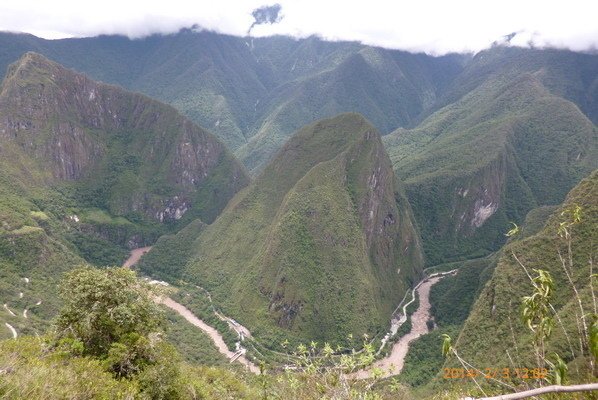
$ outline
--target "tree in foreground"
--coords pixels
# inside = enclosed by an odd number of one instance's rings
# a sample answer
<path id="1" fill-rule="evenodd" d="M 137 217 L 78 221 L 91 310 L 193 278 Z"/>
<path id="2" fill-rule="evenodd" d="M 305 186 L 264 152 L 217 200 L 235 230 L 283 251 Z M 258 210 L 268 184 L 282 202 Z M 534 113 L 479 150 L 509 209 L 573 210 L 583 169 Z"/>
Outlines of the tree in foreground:
<path id="1" fill-rule="evenodd" d="M 178 374 L 178 360 L 170 346 L 162 340 L 163 317 L 158 305 L 153 301 L 156 294 L 151 286 L 138 280 L 134 272 L 124 268 L 97 269 L 90 267 L 80 267 L 68 273 L 60 289 L 60 295 L 64 304 L 55 322 L 56 345 L 76 355 L 89 356 L 100 360 L 105 369 L 113 374 L 114 378 L 136 378 L 145 391 L 153 393 L 151 398 L 161 398 L 165 396 Z"/>

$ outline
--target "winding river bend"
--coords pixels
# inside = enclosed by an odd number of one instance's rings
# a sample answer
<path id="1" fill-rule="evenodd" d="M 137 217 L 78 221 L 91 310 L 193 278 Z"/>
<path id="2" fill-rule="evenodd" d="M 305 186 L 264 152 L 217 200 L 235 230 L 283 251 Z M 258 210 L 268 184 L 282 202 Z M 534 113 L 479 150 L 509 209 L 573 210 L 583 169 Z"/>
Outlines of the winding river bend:
<path id="1" fill-rule="evenodd" d="M 410 343 L 424 334 L 428 333 L 427 322 L 430 317 L 430 307 L 429 296 L 431 287 L 443 277 L 441 276 L 435 276 L 423 281 L 417 288 L 417 292 L 419 299 L 419 307 L 411 317 L 412 328 L 410 332 L 401 338 L 394 344 L 390 353 L 388 356 L 375 362 L 372 367 L 380 368 L 383 372 L 383 377 L 387 377 L 399 374 L 403 368 L 405 359 L 408 352 Z M 371 374 L 371 369 L 367 369 L 356 372 L 353 376 L 358 379 L 362 379 L 369 378 Z"/>
<path id="2" fill-rule="evenodd" d="M 245 357 L 243 352 L 233 352 L 229 350 L 222 337 L 218 331 L 204 322 L 196 316 L 188 309 L 179 303 L 168 297 L 163 297 L 155 300 L 173 310 L 190 323 L 208 335 L 211 339 L 221 354 L 228 358 L 232 362 L 237 361 L 244 365 L 251 372 L 255 374 L 259 373 L 259 368 Z M 128 268 L 134 265 L 138 262 L 142 255 L 149 251 L 152 247 L 143 247 L 131 251 L 130 256 L 125 262 L 123 266 Z"/>
<path id="3" fill-rule="evenodd" d="M 411 317 L 412 326 L 411 331 L 394 344 L 388 356 L 375 362 L 372 366 L 382 369 L 384 377 L 398 375 L 403 368 L 405 359 L 408 352 L 410 343 L 424 334 L 428 333 L 427 322 L 430 318 L 430 306 L 429 296 L 431 287 L 443 277 L 457 271 L 456 270 L 434 274 L 420 282 L 413 292 L 417 292 L 419 299 L 419 307 Z M 243 364 L 252 373 L 259 373 L 259 368 L 245 357 L 243 353 L 230 351 L 218 331 L 197 317 L 187 308 L 168 297 L 164 297 L 157 300 L 180 315 L 193 325 L 207 334 L 221 353 L 232 361 L 237 361 Z M 144 253 L 149 251 L 152 247 L 145 247 L 132 250 L 130 256 L 122 266 L 130 267 L 136 264 Z M 351 378 L 360 379 L 370 378 L 371 368 L 351 374 Z M 412 302 L 408 302 L 403 308 L 404 315 L 406 307 Z M 402 316 L 401 322 L 405 321 L 406 317 Z"/>

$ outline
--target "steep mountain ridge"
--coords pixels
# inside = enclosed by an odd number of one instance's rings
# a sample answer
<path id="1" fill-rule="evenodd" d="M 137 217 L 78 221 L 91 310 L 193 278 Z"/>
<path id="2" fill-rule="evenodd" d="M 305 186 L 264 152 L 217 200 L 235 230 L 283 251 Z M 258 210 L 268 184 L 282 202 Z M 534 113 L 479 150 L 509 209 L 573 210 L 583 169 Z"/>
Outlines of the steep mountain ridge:
<path id="1" fill-rule="evenodd" d="M 250 186 L 239 193 L 215 222 L 202 230 L 192 246 L 194 252 L 184 270 L 169 276 L 170 280 L 183 279 L 207 288 L 215 301 L 225 312 L 250 328 L 254 336 L 277 348 L 284 337 L 343 342 L 348 334 L 381 333 L 386 327 L 390 313 L 411 285 L 419 279 L 423 262 L 418 235 L 413 225 L 409 206 L 394 175 L 378 134 L 373 126 L 358 114 L 342 114 L 334 118 L 318 121 L 299 130 Z M 142 266 L 142 270 L 151 273 L 160 262 Z"/>
<path id="2" fill-rule="evenodd" d="M 86 262 L 100 266 L 121 264 L 130 248 L 153 242 L 165 232 L 174 231 L 188 219 L 202 218 L 210 222 L 224 208 L 230 197 L 249 181 L 244 169 L 217 138 L 188 121 L 169 106 L 111 85 L 100 84 L 34 53 L 28 53 L 11 66 L 0 88 L 0 300 L 13 313 L 3 313 L 0 320 L 13 326 L 19 335 L 35 333 L 47 325 L 59 306 L 55 285 L 64 272 Z M 12 334 L 8 329 L 2 329 L 2 338 Z"/>
<path id="3" fill-rule="evenodd" d="M 0 33 L 0 69 L 29 49 L 40 52 L 97 79 L 141 91 L 171 104 L 196 122 L 211 129 L 239 156 L 255 176 L 294 131 L 318 118 L 353 111 L 363 113 L 384 135 L 398 127 L 413 127 L 434 112 L 457 101 L 486 82 L 532 72 L 551 93 L 575 103 L 592 122 L 597 123 L 598 56 L 553 49 L 527 49 L 504 46 L 495 46 L 476 55 L 451 55 L 435 57 L 367 46 L 352 42 L 327 42 L 314 37 L 299 40 L 287 37 L 242 38 L 191 29 L 185 29 L 174 35 L 156 35 L 137 40 L 116 36 L 48 41 L 29 35 Z"/>
<path id="4" fill-rule="evenodd" d="M 224 141 L 231 150 L 235 151 L 254 174 L 258 173 L 295 130 L 317 119 L 351 111 L 362 113 L 373 122 L 382 133 L 387 133 L 399 126 L 406 126 L 427 110 L 459 72 L 466 57 L 458 55 L 436 57 L 371 47 L 352 42 L 327 42 L 317 38 L 296 39 L 285 37 L 250 39 L 188 29 L 173 35 L 155 36 L 134 40 L 116 36 L 48 41 L 26 35 L 0 33 L 0 69 L 29 49 L 42 53 L 70 67 L 86 73 L 96 79 L 121 85 L 129 89 L 137 90 L 173 105 L 196 123 L 209 128 Z"/>
<path id="5" fill-rule="evenodd" d="M 598 131 L 593 123 L 571 102 L 553 94 L 543 84 L 537 73 L 523 73 L 519 75 L 489 79 L 456 102 L 437 111 L 413 130 L 400 129 L 383 138 L 396 172 L 403 180 L 423 236 L 427 254 L 431 263 L 440 263 L 453 258 L 466 256 L 475 257 L 498 249 L 504 240 L 502 233 L 507 230 L 509 221 L 521 222 L 529 210 L 540 205 L 559 204 L 568 190 L 584 176 L 598 166 Z"/>
<path id="6" fill-rule="evenodd" d="M 248 182 L 244 170 L 218 140 L 180 115 L 172 108 L 161 104 L 142 95 L 128 93 L 118 87 L 97 83 L 82 75 L 66 69 L 34 53 L 26 53 L 21 60 L 10 68 L 0 91 L 1 139 L 15 143 L 40 163 L 40 169 L 48 172 L 54 178 L 50 181 L 81 181 L 88 196 L 95 197 L 95 205 L 107 209 L 114 215 L 124 215 L 136 212 L 149 219 L 162 221 L 177 220 L 195 204 L 207 207 L 195 214 L 210 222 L 224 206 L 228 197 Z M 221 174 L 221 187 L 215 188 L 212 178 Z M 214 200 L 211 208 L 205 203 Z"/>
<path id="7" fill-rule="evenodd" d="M 592 322 L 587 316 L 595 312 L 595 306 L 592 302 L 591 291 L 591 262 L 596 256 L 595 240 L 598 229 L 598 171 L 594 171 L 571 191 L 563 204 L 553 211 L 542 229 L 530 236 L 515 237 L 503 250 L 491 279 L 487 282 L 475 304 L 460 334 L 456 345 L 462 357 L 474 364 L 481 365 L 491 364 L 500 367 L 512 367 L 513 361 L 522 366 L 534 366 L 538 361 L 532 348 L 532 334 L 520 318 L 522 296 L 532 295 L 532 284 L 526 275 L 525 268 L 531 276 L 536 276 L 535 268 L 548 271 L 554 279 L 554 290 L 551 301 L 555 314 L 550 313 L 549 317 L 556 318 L 553 332 L 546 344 L 546 353 L 551 360 L 556 351 L 570 366 L 569 371 L 572 381 L 585 378 L 586 369 L 579 343 L 587 343 L 582 329 L 578 324 L 581 314 L 578 301 L 570 282 L 574 284 L 586 313 L 586 325 Z M 580 220 L 571 225 L 575 208 L 580 206 Z M 563 221 L 572 239 L 569 247 L 567 236 L 562 231 Z M 565 267 L 571 279 L 566 276 Z"/>

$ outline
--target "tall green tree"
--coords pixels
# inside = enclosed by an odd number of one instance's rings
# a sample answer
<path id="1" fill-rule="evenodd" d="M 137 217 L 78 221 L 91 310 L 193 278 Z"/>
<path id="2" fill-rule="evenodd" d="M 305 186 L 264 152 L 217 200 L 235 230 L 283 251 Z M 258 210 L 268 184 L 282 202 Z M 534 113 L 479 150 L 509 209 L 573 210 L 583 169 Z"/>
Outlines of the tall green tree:
<path id="1" fill-rule="evenodd" d="M 80 267 L 68 273 L 59 291 L 64 305 L 55 322 L 57 341 L 62 344 L 68 343 L 71 349 L 81 354 L 96 357 L 104 361 L 106 368 L 119 377 L 124 377 L 141 372 L 149 365 L 155 364 L 161 356 L 164 345 L 161 338 L 163 320 L 161 312 L 154 300 L 155 294 L 152 287 L 138 280 L 134 272 L 124 268 L 97 269 L 89 267 Z"/>

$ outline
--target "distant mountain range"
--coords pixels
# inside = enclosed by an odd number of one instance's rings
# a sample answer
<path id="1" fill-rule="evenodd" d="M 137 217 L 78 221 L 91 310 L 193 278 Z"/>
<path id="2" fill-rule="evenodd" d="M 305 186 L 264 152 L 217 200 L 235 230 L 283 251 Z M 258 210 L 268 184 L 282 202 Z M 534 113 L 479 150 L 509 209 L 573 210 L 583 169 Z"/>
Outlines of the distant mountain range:
<path id="1" fill-rule="evenodd" d="M 412 123 L 430 109 L 463 67 L 469 57 L 458 55 L 436 58 L 425 55 L 381 49 L 348 42 L 326 42 L 316 38 L 300 40 L 284 37 L 256 39 L 234 37 L 207 32 L 184 30 L 177 34 L 134 40 L 116 36 L 48 41 L 29 35 L 0 33 L 0 71 L 26 51 L 38 52 L 66 66 L 88 74 L 92 78 L 144 93 L 174 106 L 195 122 L 211 130 L 225 142 L 254 173 L 259 172 L 296 129 L 321 118 L 330 117 L 342 112 L 360 112 L 384 134 Z"/>

